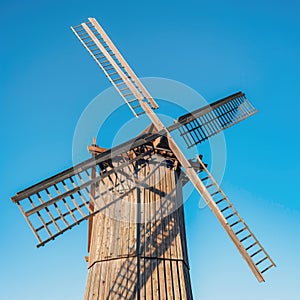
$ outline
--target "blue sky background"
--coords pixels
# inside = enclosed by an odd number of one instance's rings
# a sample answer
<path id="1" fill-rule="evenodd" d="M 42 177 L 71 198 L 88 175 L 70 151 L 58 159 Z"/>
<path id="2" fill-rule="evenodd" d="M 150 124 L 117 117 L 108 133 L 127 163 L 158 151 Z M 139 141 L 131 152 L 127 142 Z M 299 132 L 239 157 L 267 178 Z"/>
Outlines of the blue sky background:
<path id="1" fill-rule="evenodd" d="M 259 285 L 208 208 L 199 210 L 197 194 L 186 203 L 186 220 L 194 299 L 215 300 L 219 299 L 230 300 L 250 299 L 299 300 L 300 270 L 300 246 L 299 233 L 300 223 L 299 174 L 299 97 L 300 1 L 155 1 L 67 1 L 0 1 L 1 44 L 0 49 L 0 138 L 1 191 L 0 212 L 0 277 L 0 299 L 49 300 L 83 299 L 86 275 L 86 226 L 82 225 L 41 249 L 35 249 L 36 241 L 16 205 L 10 203 L 10 197 L 20 190 L 56 173 L 72 165 L 72 140 L 76 124 L 83 110 L 97 94 L 111 85 L 68 28 L 86 20 L 88 16 L 96 17 L 112 38 L 140 77 L 152 76 L 170 78 L 187 84 L 211 101 L 240 90 L 244 91 L 260 111 L 257 115 L 225 132 L 227 147 L 227 167 L 222 186 L 248 224 L 279 266 L 266 274 L 267 283 Z"/>

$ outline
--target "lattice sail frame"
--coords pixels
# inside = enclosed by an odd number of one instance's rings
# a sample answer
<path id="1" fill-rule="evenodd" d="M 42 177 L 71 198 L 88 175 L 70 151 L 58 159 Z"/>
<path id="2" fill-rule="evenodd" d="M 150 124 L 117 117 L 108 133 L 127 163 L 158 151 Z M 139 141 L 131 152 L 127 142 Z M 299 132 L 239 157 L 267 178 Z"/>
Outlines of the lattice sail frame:
<path id="1" fill-rule="evenodd" d="M 123 152 L 116 152 L 112 160 L 110 154 L 115 152 L 109 151 L 99 155 L 44 181 L 20 192 L 16 196 L 12 197 L 13 202 L 17 203 L 24 216 L 39 242 L 38 247 L 42 246 L 77 225 L 91 217 L 100 211 L 106 209 L 112 201 L 123 197 L 129 192 L 136 188 L 136 183 L 133 177 L 136 162 L 141 159 L 149 159 L 153 153 L 153 148 L 148 144 L 144 145 L 145 140 L 136 143 L 132 148 L 128 149 L 127 145 L 122 148 Z M 102 193 L 97 193 L 94 199 L 90 192 L 93 185 Z M 115 188 L 105 188 L 108 181 L 113 182 Z M 93 204 L 94 210 L 91 209 L 90 203 Z M 133 156 L 138 151 L 141 153 Z M 92 176 L 94 170 L 95 177 Z"/>
<path id="2" fill-rule="evenodd" d="M 100 25 L 94 18 L 89 18 L 89 21 L 76 26 L 71 27 L 71 28 L 77 37 L 103 71 L 117 91 L 136 117 L 145 113 L 138 102 L 145 101 L 154 109 L 158 108 L 158 105 L 133 71 Z"/>
<path id="3" fill-rule="evenodd" d="M 242 92 L 237 93 L 225 98 L 205 107 L 178 118 L 178 122 L 185 125 L 179 127 L 180 134 L 183 138 L 188 148 L 195 146 L 203 142 L 212 136 L 227 128 L 228 128 L 257 113 L 255 108 Z"/>

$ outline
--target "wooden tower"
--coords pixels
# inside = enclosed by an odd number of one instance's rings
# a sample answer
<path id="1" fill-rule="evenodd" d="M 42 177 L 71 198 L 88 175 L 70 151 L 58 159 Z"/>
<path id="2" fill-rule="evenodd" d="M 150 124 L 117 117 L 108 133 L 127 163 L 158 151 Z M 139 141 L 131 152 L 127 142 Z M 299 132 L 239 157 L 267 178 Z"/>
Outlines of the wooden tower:
<path id="1" fill-rule="evenodd" d="M 165 126 L 154 112 L 159 106 L 133 71 L 97 21 L 91 17 L 87 22 L 71 28 L 80 41 L 91 55 L 136 117 L 145 114 L 152 123 L 143 133 L 132 139 L 111 149 L 100 148 L 95 142 L 88 148 L 93 157 L 18 193 L 11 200 L 17 204 L 39 242 L 38 247 L 42 246 L 84 221 L 89 219 L 88 250 L 88 276 L 85 300 L 135 299 L 156 300 L 170 299 L 179 300 L 192 298 L 186 241 L 182 189 L 186 182 L 190 181 L 213 213 L 259 282 L 264 281 L 263 273 L 276 265 L 235 208 L 203 162 L 201 153 L 197 158 L 187 158 L 174 140 L 172 133 L 177 131 L 183 139 L 188 148 L 196 146 L 222 131 L 254 115 L 257 111 L 241 91 L 181 116 L 171 126 Z"/>
<path id="2" fill-rule="evenodd" d="M 107 202 L 114 203 L 105 210 L 93 217 L 88 264 L 88 275 L 85 300 L 116 299 L 192 299 L 186 240 L 182 192 L 182 178 L 177 160 L 170 150 L 155 147 L 158 138 L 154 143 L 137 149 L 130 153 L 132 159 L 142 154 L 143 158 L 136 161 L 135 170 L 126 170 L 126 174 L 113 174 L 99 186 L 95 188 L 95 193 L 104 193 L 108 190 L 113 190 L 122 195 L 112 196 L 115 200 L 111 199 Z M 103 165 L 101 172 L 108 172 L 112 170 L 112 166 Z M 138 181 L 138 185 L 130 183 L 128 178 Z M 101 200 L 105 202 L 105 195 Z M 101 202 L 100 207 L 106 205 Z M 94 145 L 93 149 L 98 149 Z M 131 187 L 136 185 L 136 189 Z"/>

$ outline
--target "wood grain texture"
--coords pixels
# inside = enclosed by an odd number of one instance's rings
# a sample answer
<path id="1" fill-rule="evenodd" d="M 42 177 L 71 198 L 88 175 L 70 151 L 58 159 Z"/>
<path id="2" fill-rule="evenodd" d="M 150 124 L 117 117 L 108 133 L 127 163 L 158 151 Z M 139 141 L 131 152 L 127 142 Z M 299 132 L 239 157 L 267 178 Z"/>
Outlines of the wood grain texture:
<path id="1" fill-rule="evenodd" d="M 179 177 L 179 172 L 174 165 L 174 158 L 166 157 L 157 154 L 151 159 L 146 161 L 140 160 L 135 166 L 137 187 L 120 200 L 120 194 L 113 195 L 109 201 L 114 202 L 106 210 L 94 216 L 88 270 L 88 276 L 85 296 L 85 300 L 132 299 L 149 299 L 153 300 L 160 299 L 192 299 L 184 220 L 184 210 L 182 204 L 182 187 Z M 102 184 L 113 187 L 114 178 L 108 178 Z M 98 193 L 101 193 L 101 186 L 98 186 Z"/>

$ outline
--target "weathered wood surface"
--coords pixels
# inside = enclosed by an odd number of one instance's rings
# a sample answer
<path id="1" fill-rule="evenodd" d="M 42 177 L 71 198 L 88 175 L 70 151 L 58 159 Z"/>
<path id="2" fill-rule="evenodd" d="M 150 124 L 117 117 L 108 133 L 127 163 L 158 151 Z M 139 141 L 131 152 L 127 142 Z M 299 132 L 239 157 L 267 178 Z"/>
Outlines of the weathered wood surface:
<path id="1" fill-rule="evenodd" d="M 131 180 L 138 180 L 143 183 L 121 200 L 117 201 L 104 212 L 96 215 L 93 219 L 92 237 L 88 267 L 88 275 L 85 300 L 130 299 L 192 299 L 184 222 L 184 212 L 182 204 L 182 186 L 178 177 L 180 172 L 173 166 L 174 160 L 168 158 L 162 162 L 157 162 L 163 159 L 160 155 L 157 160 L 139 164 L 136 178 Z M 112 185 L 115 178 L 107 178 L 106 185 Z M 117 193 L 122 193 L 122 187 L 116 187 Z M 127 185 L 130 180 L 126 179 Z"/>

